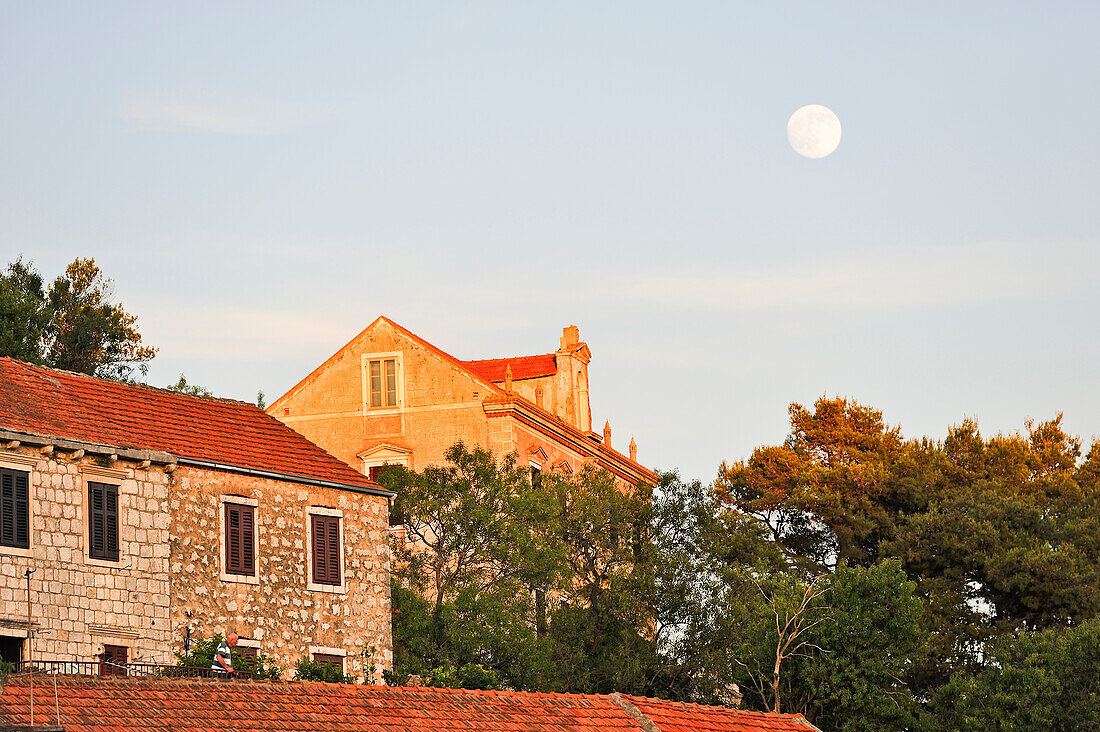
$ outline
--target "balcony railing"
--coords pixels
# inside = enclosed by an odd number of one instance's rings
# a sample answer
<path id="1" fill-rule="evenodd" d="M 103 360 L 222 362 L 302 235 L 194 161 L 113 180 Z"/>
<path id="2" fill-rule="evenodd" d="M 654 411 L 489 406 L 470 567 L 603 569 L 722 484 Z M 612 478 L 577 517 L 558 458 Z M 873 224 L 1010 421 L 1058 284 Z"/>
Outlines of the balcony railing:
<path id="1" fill-rule="evenodd" d="M 248 679 L 252 677 L 251 670 L 246 668 L 229 673 L 210 668 L 142 663 L 126 663 L 122 664 L 110 661 L 41 660 L 15 662 L 12 674 L 45 674 L 62 675 L 175 678 L 193 677 L 228 678 Z"/>

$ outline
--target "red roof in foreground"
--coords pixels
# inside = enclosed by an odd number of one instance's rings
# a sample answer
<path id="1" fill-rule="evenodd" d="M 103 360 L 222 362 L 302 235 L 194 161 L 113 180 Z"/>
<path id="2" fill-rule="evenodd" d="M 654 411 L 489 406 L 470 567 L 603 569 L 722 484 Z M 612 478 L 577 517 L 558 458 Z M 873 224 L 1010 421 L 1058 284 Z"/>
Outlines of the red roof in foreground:
<path id="1" fill-rule="evenodd" d="M 369 479 L 252 404 L 233 400 L 190 396 L 161 389 L 46 368 L 4 357 L 0 359 L 0 429 L 56 438 L 106 445 L 117 448 L 162 451 L 178 457 L 378 489 Z"/>
<path id="2" fill-rule="evenodd" d="M 490 359 L 462 361 L 462 365 L 476 375 L 490 382 L 499 383 L 505 381 L 507 368 L 511 365 L 513 380 L 519 380 L 543 377 L 553 375 L 557 372 L 555 353 L 537 355 Z"/>
<path id="3" fill-rule="evenodd" d="M 117 679 L 70 676 L 38 676 L 34 682 L 35 722 L 39 725 L 61 724 L 67 732 L 121 732 L 125 730 L 171 730 L 175 732 L 207 732 L 211 730 L 312 732 L 438 730 L 442 732 L 480 730 L 590 732 L 634 731 L 669 732 L 804 732 L 815 729 L 800 716 L 767 714 L 633 697 L 503 692 L 291 682 L 226 681 L 211 679 Z M 7 681 L 0 696 L 0 724 L 29 724 L 29 678 L 20 675 Z"/>

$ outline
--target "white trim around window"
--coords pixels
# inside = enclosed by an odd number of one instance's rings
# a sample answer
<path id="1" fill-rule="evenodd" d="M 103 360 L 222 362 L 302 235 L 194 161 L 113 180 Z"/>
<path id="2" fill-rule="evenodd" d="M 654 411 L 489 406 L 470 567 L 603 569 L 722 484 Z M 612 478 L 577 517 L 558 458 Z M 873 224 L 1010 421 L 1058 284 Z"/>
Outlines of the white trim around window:
<path id="1" fill-rule="evenodd" d="M 399 351 L 377 353 L 361 354 L 362 401 L 361 406 L 363 414 L 371 416 L 382 414 L 400 413 L 405 407 L 405 397 L 403 367 L 403 353 Z M 385 384 L 382 385 L 383 397 L 383 406 L 371 407 L 371 391 L 369 365 L 371 361 L 383 361 L 391 359 L 395 361 L 395 389 L 396 405 L 385 405 Z"/>

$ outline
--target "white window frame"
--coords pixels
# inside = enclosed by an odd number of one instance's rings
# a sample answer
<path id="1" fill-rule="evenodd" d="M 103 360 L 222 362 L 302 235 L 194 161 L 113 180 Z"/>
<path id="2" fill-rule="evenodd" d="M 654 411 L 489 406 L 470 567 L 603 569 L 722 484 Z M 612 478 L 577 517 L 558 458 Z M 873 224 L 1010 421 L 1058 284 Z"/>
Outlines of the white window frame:
<path id="1" fill-rule="evenodd" d="M 403 367 L 403 353 L 400 351 L 390 352 L 361 354 L 362 404 L 362 411 L 364 415 L 372 416 L 386 414 L 394 414 L 403 411 L 405 403 L 405 397 Z M 371 361 L 383 361 L 391 359 L 395 360 L 396 396 L 396 406 L 370 407 L 370 386 L 369 365 Z"/>
<path id="2" fill-rule="evenodd" d="M 308 506 L 305 513 L 306 567 L 307 590 L 332 594 L 347 594 L 348 569 L 344 542 L 345 538 L 345 520 L 342 510 L 319 506 Z M 341 573 L 341 584 L 333 585 L 313 582 L 313 561 L 312 516 L 322 516 L 335 517 L 339 519 L 339 538 Z M 318 650 L 323 653 L 328 651 Z"/>
<path id="3" fill-rule="evenodd" d="M 259 585 L 261 573 L 261 556 L 259 551 L 260 519 L 260 513 L 258 509 L 258 500 L 248 497 L 229 494 L 224 494 L 219 497 L 218 518 L 219 553 L 218 564 L 220 574 L 219 579 L 225 582 Z M 232 574 L 226 572 L 226 544 L 225 507 L 226 503 L 253 507 L 254 513 L 253 551 L 255 560 L 255 576 Z"/>

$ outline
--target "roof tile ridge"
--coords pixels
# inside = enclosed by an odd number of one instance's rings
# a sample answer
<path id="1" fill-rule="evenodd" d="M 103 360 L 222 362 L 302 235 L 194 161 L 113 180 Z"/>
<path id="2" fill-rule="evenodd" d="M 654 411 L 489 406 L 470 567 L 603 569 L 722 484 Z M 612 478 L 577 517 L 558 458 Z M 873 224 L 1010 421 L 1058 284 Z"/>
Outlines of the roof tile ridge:
<path id="1" fill-rule="evenodd" d="M 97 383 L 124 388 L 131 388 L 141 390 L 145 390 L 170 396 L 209 402 L 216 402 L 247 406 L 258 409 L 255 404 L 241 400 L 224 397 L 198 395 L 175 391 L 169 388 L 155 386 L 142 382 L 136 382 L 93 375 L 45 365 L 32 363 L 5 356 L 0 358 L 32 371 L 39 371 L 63 375 Z"/>
<path id="2" fill-rule="evenodd" d="M 646 732 L 661 732 L 660 728 L 651 718 L 646 715 L 635 705 L 628 699 L 617 692 L 613 692 L 608 698 L 628 713 L 638 724 Z"/>
<path id="3" fill-rule="evenodd" d="M 509 361 L 521 359 L 528 359 L 550 357 L 557 355 L 554 352 L 546 353 L 522 355 L 512 355 L 508 356 L 460 360 L 465 364 L 476 364 L 494 361 Z"/>

